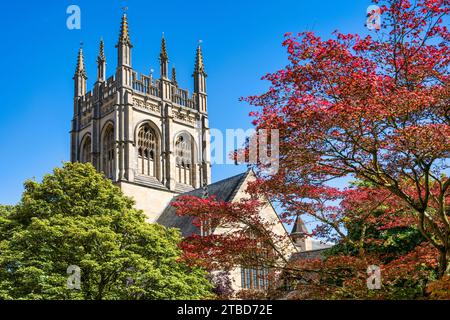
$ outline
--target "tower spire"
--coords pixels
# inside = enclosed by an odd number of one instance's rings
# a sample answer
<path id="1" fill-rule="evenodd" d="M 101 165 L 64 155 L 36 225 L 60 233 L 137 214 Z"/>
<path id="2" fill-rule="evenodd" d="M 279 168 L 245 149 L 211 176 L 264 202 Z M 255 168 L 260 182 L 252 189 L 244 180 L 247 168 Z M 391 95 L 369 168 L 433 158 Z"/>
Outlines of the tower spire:
<path id="1" fill-rule="evenodd" d="M 160 57 L 161 61 L 168 61 L 168 56 L 166 46 L 166 42 L 165 37 L 163 32 L 162 37 L 161 44 L 161 48 Z"/>
<path id="2" fill-rule="evenodd" d="M 167 79 L 168 77 L 168 67 L 169 61 L 166 46 L 166 42 L 165 37 L 163 32 L 162 37 L 161 43 L 160 62 L 160 66 L 161 78 L 163 78 Z"/>
<path id="3" fill-rule="evenodd" d="M 195 65 L 195 69 L 194 73 L 202 73 L 206 75 L 204 66 L 202 50 L 201 45 L 201 41 L 199 41 L 199 43 L 197 47 L 196 58 Z"/>
<path id="4" fill-rule="evenodd" d="M 206 75 L 203 59 L 203 55 L 201 45 L 201 41 L 199 41 L 196 52 L 195 67 L 193 75 L 194 79 L 194 92 L 196 97 L 197 107 L 200 112 L 205 113 L 207 112 L 207 102 L 206 85 L 206 81 L 207 73 Z"/>
<path id="5" fill-rule="evenodd" d="M 130 39 L 128 26 L 127 15 L 125 11 L 122 16 L 119 39 L 118 44 L 115 46 L 118 50 L 118 62 L 116 74 L 116 78 L 121 85 L 128 87 L 132 86 L 132 49 L 133 47 Z"/>
<path id="6" fill-rule="evenodd" d="M 129 30 L 128 26 L 127 15 L 125 11 L 122 16 L 121 26 L 120 31 L 119 40 L 119 44 L 124 44 L 129 46 L 132 47 L 132 46 L 129 34 Z"/>
<path id="7" fill-rule="evenodd" d="M 86 79 L 87 79 L 86 70 L 85 72 L 84 58 L 83 49 L 83 45 L 81 42 L 80 46 L 77 59 L 77 63 L 74 79 L 78 76 L 80 76 Z"/>
<path id="8" fill-rule="evenodd" d="M 104 43 L 103 38 L 101 38 L 100 43 L 99 51 L 98 60 L 102 61 L 106 61 L 104 50 Z"/>
<path id="9" fill-rule="evenodd" d="M 86 84 L 87 76 L 84 63 L 84 58 L 82 44 L 81 42 L 80 46 L 77 59 L 77 64 L 75 72 L 73 79 L 75 83 L 75 89 L 74 93 L 75 97 L 80 97 L 86 94 Z"/>
<path id="10" fill-rule="evenodd" d="M 97 59 L 97 63 L 98 71 L 97 78 L 99 82 L 104 81 L 105 81 L 106 77 L 106 59 L 104 49 L 104 42 L 102 37 L 100 41 L 99 53 Z"/>

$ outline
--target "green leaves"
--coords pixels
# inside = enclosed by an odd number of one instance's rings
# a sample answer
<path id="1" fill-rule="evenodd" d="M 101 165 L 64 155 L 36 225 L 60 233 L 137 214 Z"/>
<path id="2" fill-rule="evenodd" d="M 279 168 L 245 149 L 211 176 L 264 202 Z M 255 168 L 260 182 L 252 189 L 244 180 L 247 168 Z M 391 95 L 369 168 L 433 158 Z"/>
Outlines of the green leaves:
<path id="1" fill-rule="evenodd" d="M 89 164 L 67 163 L 64 167 L 55 169 L 53 174 L 45 176 L 42 183 L 29 181 L 25 183 L 25 190 L 21 202 L 14 208 L 0 207 L 0 298 L 7 299 L 199 299 L 210 296 L 211 285 L 205 277 L 206 273 L 198 268 L 191 268 L 179 261 L 180 251 L 178 244 L 181 238 L 178 232 L 155 224 L 148 224 L 143 213 L 133 208 L 133 201 L 122 194 L 121 190 L 100 174 Z M 71 265 L 79 266 L 81 270 L 81 290 L 71 290 L 67 288 L 67 268 Z"/>

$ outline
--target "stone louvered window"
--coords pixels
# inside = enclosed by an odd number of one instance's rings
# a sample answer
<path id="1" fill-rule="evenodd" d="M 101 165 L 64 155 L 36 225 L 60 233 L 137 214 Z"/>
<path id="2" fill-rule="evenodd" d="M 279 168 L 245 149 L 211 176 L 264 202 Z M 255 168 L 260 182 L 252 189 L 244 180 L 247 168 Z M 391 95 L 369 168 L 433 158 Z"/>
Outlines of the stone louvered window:
<path id="1" fill-rule="evenodd" d="M 193 185 L 192 168 L 193 161 L 192 140 L 188 135 L 181 134 L 177 138 L 175 143 L 176 169 L 176 182 L 188 185 Z"/>
<path id="2" fill-rule="evenodd" d="M 138 173 L 145 176 L 150 176 L 157 177 L 157 141 L 155 131 L 147 124 L 145 124 L 140 127 L 138 134 Z"/>
<path id="3" fill-rule="evenodd" d="M 115 145 L 114 130 L 112 126 L 108 126 L 104 133 L 102 143 L 102 170 L 107 178 L 113 179 L 114 175 L 114 171 L 115 149 Z"/>

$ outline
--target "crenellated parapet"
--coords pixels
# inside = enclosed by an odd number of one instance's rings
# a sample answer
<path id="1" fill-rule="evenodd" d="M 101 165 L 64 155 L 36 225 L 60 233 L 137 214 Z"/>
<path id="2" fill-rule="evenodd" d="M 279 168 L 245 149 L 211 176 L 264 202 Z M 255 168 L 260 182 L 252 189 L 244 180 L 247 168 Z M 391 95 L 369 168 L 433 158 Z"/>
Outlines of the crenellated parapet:
<path id="1" fill-rule="evenodd" d="M 161 85 L 161 80 L 159 79 L 154 80 L 152 76 L 142 75 L 138 78 L 137 72 L 133 72 L 133 85 L 132 87 L 135 95 L 141 95 L 148 96 L 152 98 L 163 99 L 162 93 L 160 89 Z M 192 94 L 186 89 L 179 88 L 176 82 L 171 81 L 170 89 L 169 102 L 181 106 L 193 109 L 198 110 L 195 98 L 195 94 Z"/>

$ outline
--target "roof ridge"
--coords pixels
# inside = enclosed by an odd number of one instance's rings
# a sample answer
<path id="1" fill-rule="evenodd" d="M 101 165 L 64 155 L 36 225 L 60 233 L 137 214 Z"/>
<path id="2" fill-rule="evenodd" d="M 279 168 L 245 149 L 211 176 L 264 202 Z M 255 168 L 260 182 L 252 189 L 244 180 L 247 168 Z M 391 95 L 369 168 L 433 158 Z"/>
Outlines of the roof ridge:
<path id="1" fill-rule="evenodd" d="M 247 176 L 245 175 L 249 172 L 248 171 L 223 179 L 207 185 L 207 187 L 215 186 L 217 185 L 225 182 L 236 178 L 240 176 Z M 203 187 L 199 188 L 197 188 L 189 191 L 185 193 L 180 194 L 182 195 L 186 195 L 188 194 L 199 190 L 203 190 Z M 240 182 L 239 185 L 237 186 L 240 186 Z"/>
<path id="2" fill-rule="evenodd" d="M 207 185 L 210 186 L 215 185 L 219 183 L 223 183 L 222 182 L 236 178 L 240 176 L 244 176 L 247 172 L 245 172 L 238 174 L 221 180 L 220 180 L 210 184 L 211 185 Z"/>

